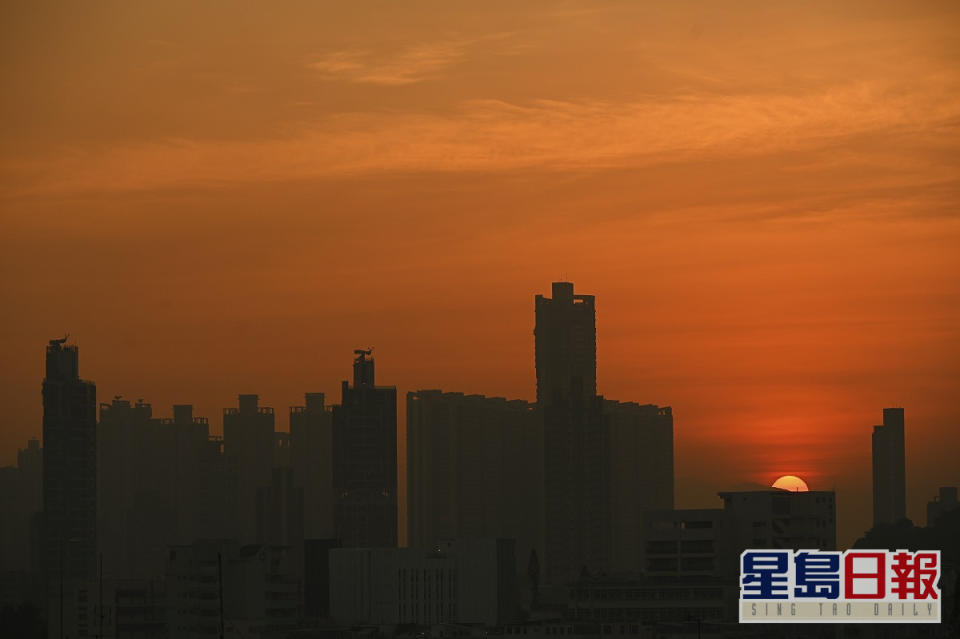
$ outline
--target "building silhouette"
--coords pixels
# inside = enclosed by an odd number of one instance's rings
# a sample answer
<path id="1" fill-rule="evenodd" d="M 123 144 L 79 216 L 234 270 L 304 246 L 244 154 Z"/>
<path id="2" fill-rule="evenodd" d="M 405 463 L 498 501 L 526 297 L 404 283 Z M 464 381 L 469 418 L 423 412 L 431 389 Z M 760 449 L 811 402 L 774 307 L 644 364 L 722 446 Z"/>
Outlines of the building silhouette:
<path id="1" fill-rule="evenodd" d="M 303 563 L 302 550 L 304 541 L 303 506 L 303 488 L 294 485 L 292 468 L 287 467 L 275 467 L 272 471 L 271 485 L 258 488 L 257 495 L 257 543 L 270 546 L 284 546 L 290 549 L 292 571 L 298 576 L 302 576 L 300 572 Z"/>
<path id="2" fill-rule="evenodd" d="M 542 405 L 566 404 L 573 396 L 587 400 L 596 396 L 596 333 L 595 300 L 593 295 L 575 295 L 573 282 L 553 282 L 551 299 L 540 295 L 535 296 L 535 350 L 537 382 L 537 402 Z"/>
<path id="3" fill-rule="evenodd" d="M 725 559 L 734 563 L 733 571 L 738 570 L 739 553 L 748 548 L 781 548 L 835 550 L 837 546 L 836 535 L 836 496 L 834 491 L 788 491 L 777 489 L 764 490 L 720 492 L 719 496 L 723 499 L 727 528 L 733 539 L 733 552 L 724 553 Z"/>
<path id="4" fill-rule="evenodd" d="M 544 419 L 543 457 L 544 461 L 544 529 L 546 582 L 551 583 L 574 577 L 584 567 L 596 568 L 604 565 L 606 560 L 605 530 L 607 466 L 604 462 L 607 446 L 602 420 L 601 400 L 596 394 L 596 332 L 594 296 L 575 295 L 573 284 L 568 282 L 553 282 L 551 299 L 538 294 L 535 299 L 535 359 L 537 383 L 537 401 Z"/>
<path id="5" fill-rule="evenodd" d="M 532 550 L 542 556 L 542 421 L 536 405 L 525 401 L 428 390 L 407 393 L 407 497 L 408 545 L 415 548 L 432 548 L 439 540 L 451 538 L 510 538 L 516 540 L 517 573 L 524 573 Z"/>
<path id="6" fill-rule="evenodd" d="M 25 449 L 18 450 L 16 466 L 0 467 L 0 606 L 25 600 L 43 601 L 37 592 L 35 576 L 40 566 L 41 550 L 37 536 L 39 519 L 42 515 L 42 451 L 39 439 L 30 439 Z"/>
<path id="7" fill-rule="evenodd" d="M 116 396 L 110 403 L 101 403 L 98 430 L 98 519 L 101 530 L 100 539 L 105 570 L 112 576 L 141 577 L 155 573 L 156 564 L 150 562 L 148 549 L 162 547 L 173 535 L 173 506 L 166 492 L 165 467 L 171 465 L 160 445 L 159 422 L 153 418 L 151 405 L 140 400 L 133 403 Z M 162 549 L 153 560 L 163 561 Z"/>
<path id="8" fill-rule="evenodd" d="M 36 513 L 42 512 L 43 506 L 42 480 L 43 466 L 43 454 L 39 439 L 31 438 L 27 443 L 27 448 L 18 450 L 17 456 L 19 475 L 18 489 L 22 506 L 26 515 L 31 516 Z"/>
<path id="9" fill-rule="evenodd" d="M 680 577 L 689 578 L 708 575 L 720 576 L 725 542 L 727 535 L 727 517 L 723 508 L 708 509 L 698 509 L 654 510 L 644 513 L 643 530 L 643 545 L 640 551 L 643 558 L 642 573 L 652 577 Z"/>
<path id="10" fill-rule="evenodd" d="M 303 502 L 304 536 L 310 539 L 330 539 L 333 534 L 333 413 L 325 404 L 324 393 L 306 393 L 304 406 L 290 407 L 289 426 L 291 445 L 291 461 L 294 484 L 303 490 Z"/>
<path id="11" fill-rule="evenodd" d="M 425 626 L 437 624 L 474 624 L 482 626 L 495 626 L 515 620 L 518 611 L 514 549 L 513 539 L 460 539 L 443 541 L 430 548 L 351 548 L 331 549 L 329 556 L 331 581 L 337 584 L 330 595 L 330 615 L 337 623 L 348 625 L 382 625 L 415 624 Z"/>
<path id="12" fill-rule="evenodd" d="M 615 580 L 599 580 L 607 595 L 593 596 L 592 607 L 604 609 L 599 614 L 611 619 L 621 612 L 617 610 L 637 603 L 622 595 L 636 587 L 659 594 L 640 604 L 632 614 L 644 622 L 671 621 L 678 622 L 693 617 L 712 622 L 736 620 L 740 553 L 746 549 L 836 549 L 836 494 L 832 491 L 814 491 L 794 492 L 775 489 L 720 492 L 724 508 L 651 510 L 643 514 L 642 579 L 629 579 L 625 585 Z"/>
<path id="13" fill-rule="evenodd" d="M 570 634 L 569 626 L 580 629 L 580 637 L 602 637 L 608 634 L 624 637 L 667 637 L 690 638 L 698 636 L 697 622 L 716 622 L 730 617 L 730 593 L 733 589 L 724 578 L 703 574 L 663 577 L 634 573 L 611 575 L 585 575 L 566 586 L 568 605 L 566 626 L 542 634 Z M 738 637 L 762 635 L 744 635 L 737 629 L 727 634 L 702 634 L 709 637 Z"/>
<path id="14" fill-rule="evenodd" d="M 98 638 L 136 637 L 140 639 L 164 639 L 178 635 L 169 633 L 166 621 L 167 616 L 165 594 L 159 578 L 145 579 L 123 579 L 105 578 L 102 583 L 94 581 L 79 591 L 75 605 L 76 617 L 94 619 L 95 632 L 91 636 Z M 64 635 L 68 637 L 76 636 L 71 632 Z"/>
<path id="15" fill-rule="evenodd" d="M 343 380 L 341 404 L 333 408 L 333 449 L 334 521 L 335 537 L 339 538 L 345 547 L 395 547 L 397 543 L 397 424 L 396 387 L 376 386 L 374 361 L 369 350 L 356 350 L 353 366 L 353 385 Z"/>
<path id="16" fill-rule="evenodd" d="M 883 425 L 875 426 L 872 434 L 873 478 L 873 502 L 874 526 L 884 524 L 892 524 L 906 518 L 905 459 L 904 428 L 904 408 L 884 408 L 883 413 Z"/>
<path id="17" fill-rule="evenodd" d="M 329 606 L 331 590 L 330 569 L 330 551 L 341 546 L 340 540 L 335 539 L 304 539 L 303 581 L 302 585 L 303 599 L 302 615 L 307 624 L 316 624 L 321 619 L 329 616 Z"/>
<path id="18" fill-rule="evenodd" d="M 46 374 L 42 387 L 43 409 L 43 495 L 46 575 L 49 609 L 48 626 L 52 632 L 63 619 L 61 612 L 65 588 L 69 591 L 76 582 L 92 579 L 96 573 L 97 531 L 97 485 L 96 388 L 94 383 L 80 379 L 78 348 L 74 345 L 67 345 L 64 338 L 50 341 L 46 351 Z"/>
<path id="19" fill-rule="evenodd" d="M 927 503 L 926 513 L 927 515 L 927 527 L 931 527 L 935 525 L 938 519 L 943 515 L 957 509 L 960 505 L 958 502 L 958 489 L 955 487 L 939 487 L 937 496 L 932 500 Z"/>
<path id="20" fill-rule="evenodd" d="M 703 509 L 652 510 L 645 513 L 643 520 L 644 538 L 642 571 L 649 576 L 666 577 L 694 577 L 698 575 L 710 575 L 726 577 L 735 581 L 739 571 L 739 555 L 745 549 L 782 548 L 836 550 L 836 497 L 834 491 L 811 491 L 797 492 L 769 489 L 764 490 L 720 492 L 719 496 L 723 501 L 723 508 Z"/>
<path id="21" fill-rule="evenodd" d="M 231 534 L 242 543 L 254 542 L 257 537 L 257 493 L 259 488 L 271 486 L 275 443 L 274 412 L 272 408 L 258 406 L 259 397 L 255 394 L 240 394 L 238 400 L 238 407 L 223 409 L 224 454 L 229 485 L 229 527 Z"/>
<path id="22" fill-rule="evenodd" d="M 224 636 L 233 637 L 266 637 L 283 636 L 297 625 L 298 583 L 291 573 L 290 548 L 257 544 L 241 545 L 229 540 L 200 540 L 189 545 L 169 547 L 165 571 L 167 624 L 170 637 L 190 639 Z M 220 633 L 220 614 L 225 622 Z"/>
<path id="23" fill-rule="evenodd" d="M 543 424 L 543 530 L 546 583 L 560 583 L 577 577 L 583 570 L 639 570 L 640 562 L 639 545 L 643 512 L 654 509 L 670 509 L 674 506 L 673 453 L 673 414 L 671 408 L 608 400 L 597 394 L 596 373 L 596 317 L 594 296 L 575 294 L 572 282 L 553 282 L 551 299 L 538 294 L 535 299 L 535 333 L 537 401 Z"/>
<path id="24" fill-rule="evenodd" d="M 224 453 L 223 437 L 209 434 L 209 422 L 207 418 L 194 416 L 192 404 L 174 405 L 172 419 L 162 419 L 161 423 L 173 432 L 173 441 L 175 446 L 176 476 L 172 485 L 178 504 L 176 510 L 178 514 L 177 543 L 189 543 L 196 539 L 221 538 L 227 534 L 227 503 L 226 492 L 228 484 L 227 468 Z"/>
<path id="25" fill-rule="evenodd" d="M 164 567 L 166 546 L 189 543 L 195 539 L 219 537 L 225 533 L 225 496 L 226 482 L 220 438 L 210 437 L 208 419 L 194 416 L 192 405 L 174 405 L 172 418 L 156 418 L 151 405 L 139 399 L 134 403 L 116 396 L 109 404 L 101 403 L 98 430 L 98 497 L 101 546 L 105 572 L 112 578 L 148 578 L 160 574 Z"/>
<path id="26" fill-rule="evenodd" d="M 605 515 L 607 526 L 608 568 L 613 571 L 640 571 L 642 537 L 638 532 L 643 530 L 643 512 L 650 510 L 665 510 L 674 508 L 673 437 L 673 415 L 670 407 L 604 400 L 602 406 L 606 437 L 609 443 L 606 458 L 608 484 L 606 492 L 607 502 Z"/>

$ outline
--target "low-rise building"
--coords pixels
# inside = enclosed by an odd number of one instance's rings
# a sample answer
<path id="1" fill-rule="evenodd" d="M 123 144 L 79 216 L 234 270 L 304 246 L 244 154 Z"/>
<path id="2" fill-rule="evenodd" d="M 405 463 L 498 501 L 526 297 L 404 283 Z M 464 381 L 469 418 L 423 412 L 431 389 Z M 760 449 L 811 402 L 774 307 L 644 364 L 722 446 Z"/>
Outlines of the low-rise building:
<path id="1" fill-rule="evenodd" d="M 721 577 L 701 575 L 693 576 L 662 576 L 656 577 L 635 575 L 631 576 L 607 576 L 585 577 L 570 586 L 569 595 L 570 615 L 577 620 L 590 620 L 603 622 L 652 624 L 667 622 L 679 622 L 692 619 L 718 621 L 729 615 L 726 607 L 731 587 L 730 581 Z"/>
<path id="2" fill-rule="evenodd" d="M 433 549 L 405 548 L 339 548 L 329 550 L 330 572 L 330 616 L 339 623 L 350 625 L 384 625 L 413 624 L 421 626 L 450 623 L 496 626 L 513 620 L 517 610 L 517 596 L 513 539 L 476 539 L 439 542 Z"/>
<path id="3" fill-rule="evenodd" d="M 289 549 L 283 546 L 257 545 L 240 546 L 233 541 L 199 541 L 191 545 L 171 547 L 166 572 L 167 619 L 170 635 L 187 639 L 219 636 L 220 612 L 222 605 L 224 629 L 232 629 L 246 637 L 259 637 L 294 628 L 298 621 L 300 595 L 298 582 L 292 575 L 292 568 L 289 564 Z"/>
<path id="4" fill-rule="evenodd" d="M 682 592 L 682 584 L 691 584 L 690 591 L 681 595 L 706 604 L 689 606 L 701 609 L 702 618 L 728 620 L 734 617 L 738 590 L 739 560 L 742 551 L 749 548 L 836 549 L 836 499 L 833 491 L 815 491 L 793 492 L 770 488 L 770 490 L 720 492 L 725 507 L 714 509 L 662 510 L 645 512 L 642 534 L 643 575 L 664 587 L 664 598 Z M 671 614 L 645 613 L 645 618 L 660 622 L 684 620 Z M 705 589 L 720 588 L 723 600 L 715 604 Z"/>

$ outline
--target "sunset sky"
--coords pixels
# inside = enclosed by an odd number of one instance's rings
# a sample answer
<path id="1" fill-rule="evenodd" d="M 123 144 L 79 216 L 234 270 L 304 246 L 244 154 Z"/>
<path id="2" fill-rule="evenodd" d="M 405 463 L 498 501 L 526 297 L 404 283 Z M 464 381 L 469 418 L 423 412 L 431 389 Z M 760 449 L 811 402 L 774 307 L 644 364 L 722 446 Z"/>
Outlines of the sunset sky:
<path id="1" fill-rule="evenodd" d="M 325 391 L 334 404 L 356 347 L 374 346 L 379 384 L 534 399 L 533 297 L 563 277 L 598 299 L 598 392 L 611 399 L 673 406 L 678 507 L 720 506 L 715 492 L 798 474 L 815 489 L 837 489 L 841 543 L 849 543 L 870 525 L 870 433 L 887 405 L 906 409 L 908 514 L 919 524 L 938 485 L 960 485 L 960 4 L 953 2 L 638 2 L 634 1 L 304 2 L 5 2 L 0 9 L 0 403 L 0 465 L 16 463 L 16 450 L 41 432 L 41 384 L 46 340 L 68 333 L 80 347 L 82 376 L 97 382 L 99 400 L 144 398 L 164 417 L 173 403 L 191 403 L 221 431 L 220 411 L 248 391 L 279 411 L 278 428 L 305 391 Z"/>

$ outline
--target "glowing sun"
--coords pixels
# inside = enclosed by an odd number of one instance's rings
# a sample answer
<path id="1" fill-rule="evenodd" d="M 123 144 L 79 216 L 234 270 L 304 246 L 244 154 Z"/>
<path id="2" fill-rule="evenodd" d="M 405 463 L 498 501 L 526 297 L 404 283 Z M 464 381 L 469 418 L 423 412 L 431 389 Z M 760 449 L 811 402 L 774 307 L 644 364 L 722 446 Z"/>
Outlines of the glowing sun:
<path id="1" fill-rule="evenodd" d="M 809 490 L 808 486 L 804 480 L 794 475 L 785 475 L 777 479 L 772 485 L 773 488 L 795 492 L 805 492 Z"/>

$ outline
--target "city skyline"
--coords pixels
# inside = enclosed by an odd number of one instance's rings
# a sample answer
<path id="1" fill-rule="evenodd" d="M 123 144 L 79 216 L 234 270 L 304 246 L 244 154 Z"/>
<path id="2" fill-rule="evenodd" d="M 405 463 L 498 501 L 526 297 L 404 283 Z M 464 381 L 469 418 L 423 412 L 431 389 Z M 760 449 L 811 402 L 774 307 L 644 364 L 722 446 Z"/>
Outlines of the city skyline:
<path id="1" fill-rule="evenodd" d="M 678 504 L 708 507 L 718 491 L 796 473 L 816 488 L 838 489 L 841 541 L 850 542 L 872 522 L 870 433 L 883 407 L 906 407 L 907 515 L 922 522 L 923 504 L 943 484 L 958 484 L 952 447 L 960 419 L 960 241 L 958 5 L 954 2 L 826 1 L 802 3 L 596 0 L 460 3 L 418 0 L 396 6 L 322 1 L 265 6 L 105 0 L 91 3 L 5 3 L 0 12 L 1 82 L 0 231 L 0 465 L 14 464 L 17 450 L 40 431 L 38 346 L 69 331 L 85 353 L 83 367 L 105 396 L 144 397 L 158 407 L 189 403 L 220 433 L 220 411 L 248 392 L 282 413 L 311 391 L 338 398 L 343 359 L 356 348 L 377 347 L 381 378 L 405 392 L 433 388 L 532 401 L 535 394 L 531 296 L 561 278 L 598 297 L 598 393 L 674 407 Z"/>
<path id="2" fill-rule="evenodd" d="M 407 461 L 409 453 L 407 449 L 407 435 L 406 420 L 408 415 L 407 410 L 402 410 L 397 406 L 398 415 L 396 419 L 397 425 L 397 472 L 399 507 L 399 519 L 398 523 L 399 541 L 404 544 L 407 540 L 407 500 L 409 495 L 407 484 Z M 724 483 L 719 478 L 709 498 L 699 501 L 693 500 L 686 496 L 681 496 L 678 489 L 673 490 L 677 494 L 675 501 L 678 508 L 706 507 L 711 504 L 711 500 L 723 491 L 736 489 L 753 490 L 768 488 L 772 484 L 772 480 L 784 475 L 792 473 L 792 469 L 786 469 L 774 473 L 770 482 L 766 484 L 754 480 L 754 476 L 750 476 L 746 481 Z M 293 404 L 289 406 L 290 414 L 288 419 L 284 419 L 282 413 L 275 421 L 273 415 L 274 407 L 264 404 L 264 408 L 258 409 L 260 398 L 258 394 L 239 393 L 240 413 L 244 411 L 244 402 L 252 402 L 254 410 L 269 411 L 270 432 L 289 433 L 291 424 L 295 417 L 295 413 L 300 412 L 299 404 Z M 838 529 L 838 541 L 840 545 L 845 547 L 870 527 L 870 523 L 858 529 L 853 528 L 854 524 L 849 523 L 844 527 L 844 522 L 849 518 L 844 516 L 844 503 L 843 492 L 840 491 L 838 510 L 841 514 L 839 518 Z M 372 360 L 367 363 L 369 370 L 366 374 L 361 372 L 365 365 L 361 361 L 365 355 L 371 355 L 373 348 L 367 350 L 359 349 L 353 349 L 355 359 L 353 378 L 356 385 L 364 374 L 372 376 Z M 470 397 L 485 395 L 481 390 L 470 389 L 428 388 L 420 388 L 416 391 L 409 391 L 405 399 L 408 403 L 411 395 L 438 390 L 448 393 L 457 393 Z M 210 434 L 220 436 L 224 434 L 223 425 L 231 414 L 236 415 L 238 408 L 222 408 L 223 417 L 219 420 L 215 419 L 211 422 Z M 908 504 L 907 517 L 910 518 L 910 510 L 916 510 L 923 511 L 933 491 L 928 494 L 922 495 L 919 504 Z M 882 410 L 885 424 L 891 411 L 899 411 L 901 428 L 908 434 L 910 430 L 909 424 L 904 430 L 903 421 L 903 409 L 886 407 Z M 172 404 L 172 416 L 176 419 L 177 410 L 190 408 L 203 420 L 207 417 L 198 413 L 194 404 Z M 573 296 L 573 284 L 565 282 L 553 282 L 553 292 L 556 297 L 559 285 L 563 291 L 569 286 L 569 295 Z M 137 397 L 137 407 L 141 402 L 145 402 L 148 408 L 152 406 L 160 406 L 147 397 Z M 811 486 L 811 490 L 836 490 L 835 486 L 829 486 L 819 485 L 814 482 Z M 674 472 L 672 476 L 674 484 L 682 486 L 683 478 Z M 337 403 L 329 402 L 326 409 L 336 411 L 339 407 Z M 105 414 L 102 409 L 97 419 L 98 429 L 104 418 Z M 939 486 L 952 481 L 947 474 L 947 478 L 941 478 L 937 484 Z M 517 398 L 502 398 L 498 396 L 489 396 L 491 400 L 503 399 L 516 402 Z M 310 402 L 310 397 L 318 395 L 316 390 L 306 392 L 308 403 Z M 877 492 L 875 486 L 871 484 L 871 499 L 876 499 Z M 268 465 L 260 472 L 269 474 L 269 457 L 263 462 Z M 594 295 L 583 296 L 579 294 L 578 298 L 585 297 L 589 299 L 592 311 Z M 920 525 L 925 522 L 922 516 L 913 519 L 915 524 Z M 872 472 L 875 476 L 878 471 L 875 465 L 875 460 L 871 460 Z M 265 431 L 262 438 L 264 442 L 273 437 Z M 674 466 L 680 466 L 675 451 L 673 457 Z M 76 358 L 77 345 L 70 345 L 75 359 Z M 907 487 L 912 483 L 908 478 L 912 478 L 908 469 L 907 474 Z M 674 437 L 673 450 L 677 449 L 676 434 L 674 431 Z M 632 401 L 639 400 L 643 403 L 647 398 L 628 398 Z M 349 382 L 343 380 L 340 384 L 345 390 Z M 591 365 L 588 359 L 582 363 L 589 369 Z M 51 345 L 55 342 L 63 343 L 66 338 L 59 340 L 51 340 Z M 393 385 L 389 385 L 390 390 L 394 393 L 398 392 Z M 101 402 L 100 409 L 111 407 Z M 122 395 L 113 395 L 115 404 L 118 398 Z M 596 330 L 590 324 L 591 334 Z M 18 447 L 18 451 L 26 447 L 26 442 L 22 447 Z M 251 449 L 250 455 L 256 456 L 255 452 Z M 605 400 L 611 399 L 601 393 Z M 165 413 L 162 408 L 157 414 Z M 881 427 L 873 427 L 874 431 Z M 273 448 L 271 443 L 267 448 Z M 219 422 L 220 428 L 215 427 Z M 537 294 L 538 299 L 543 296 Z M 863 432 L 870 432 L 869 428 Z M 906 449 L 909 452 L 909 444 Z M 126 398 L 128 402 L 132 399 Z M 806 480 L 809 476 L 802 478 Z M 318 393 L 322 395 L 327 393 Z"/>
<path id="3" fill-rule="evenodd" d="M 67 336 L 47 341 L 43 385 L 43 441 L 18 452 L 18 467 L 3 467 L 0 497 L 11 517 L 0 530 L 5 587 L 23 605 L 4 608 L 4 615 L 21 615 L 17 627 L 46 622 L 47 637 L 102 636 L 108 629 L 179 638 L 234 634 L 273 637 L 330 624 L 399 626 L 451 622 L 512 630 L 513 624 L 583 621 L 602 636 L 608 622 L 632 620 L 631 634 L 659 624 L 731 624 L 739 559 L 746 548 L 761 555 L 792 548 L 845 549 L 836 532 L 843 516 L 836 490 L 811 489 L 801 478 L 787 474 L 771 485 L 718 490 L 723 508 L 676 508 L 673 408 L 598 395 L 596 295 L 577 292 L 573 282 L 553 281 L 550 296 L 535 294 L 536 402 L 426 389 L 407 393 L 408 432 L 399 428 L 397 386 L 378 384 L 372 347 L 353 349 L 352 380 L 342 380 L 340 404 L 327 404 L 324 393 L 305 392 L 303 405 L 289 407 L 289 432 L 278 431 L 275 408 L 261 405 L 259 394 L 239 393 L 236 407 L 222 408 L 223 436 L 211 434 L 209 419 L 195 416 L 192 404 L 174 404 L 172 418 L 154 417 L 151 403 L 122 399 L 97 403 L 95 382 L 81 377 L 80 350 Z M 955 562 L 956 487 L 943 486 L 927 506 L 928 519 L 921 528 L 905 520 L 905 434 L 909 422 L 903 407 L 886 407 L 871 434 L 874 524 L 854 544 L 914 545 L 926 538 L 942 547 L 948 566 Z M 42 510 L 36 511 L 37 486 L 42 486 Z M 552 610 L 554 619 L 532 617 Z"/>

